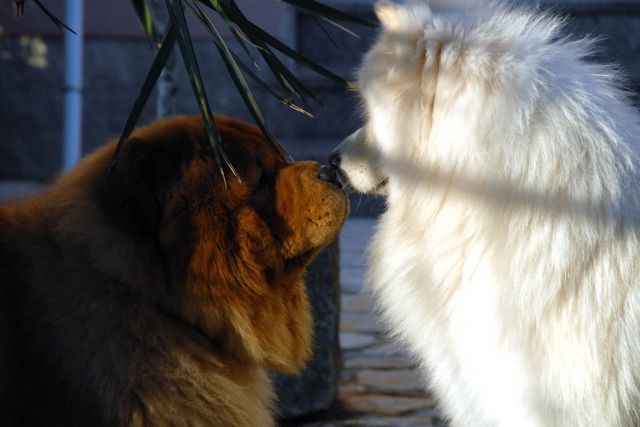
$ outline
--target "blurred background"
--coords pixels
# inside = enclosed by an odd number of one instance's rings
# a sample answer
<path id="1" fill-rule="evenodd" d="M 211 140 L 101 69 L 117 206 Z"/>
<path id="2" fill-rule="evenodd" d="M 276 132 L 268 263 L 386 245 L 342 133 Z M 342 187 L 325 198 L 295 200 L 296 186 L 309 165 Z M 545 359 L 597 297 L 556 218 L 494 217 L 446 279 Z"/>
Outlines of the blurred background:
<path id="1" fill-rule="evenodd" d="M 62 163 L 64 68 L 64 52 L 63 33 L 31 2 L 26 0 L 24 16 L 16 18 L 12 0 L 0 0 L 0 182 L 13 184 L 46 182 L 60 171 Z M 112 0 L 108 2 L 87 1 L 84 10 L 84 32 L 82 136 L 82 152 L 86 153 L 119 134 L 156 52 L 146 39 L 129 0 Z M 355 94 L 345 91 L 338 85 L 288 60 L 292 70 L 315 92 L 325 106 L 311 105 L 315 118 L 304 116 L 281 104 L 259 87 L 251 86 L 273 135 L 297 158 L 312 158 L 324 161 L 334 145 L 358 127 L 360 122 Z M 354 38 L 325 23 L 320 27 L 314 18 L 276 0 L 238 0 L 238 4 L 250 19 L 287 44 L 348 80 L 353 78 L 355 69 L 375 33 L 366 27 L 350 26 L 361 38 Z M 629 79 L 629 89 L 637 92 L 640 85 L 640 7 L 639 1 L 575 0 L 576 1 L 542 2 L 542 6 L 570 15 L 569 27 L 574 34 L 602 37 L 602 56 L 604 60 L 621 64 Z M 250 115 L 232 83 L 213 43 L 199 24 L 190 25 L 211 106 L 214 111 L 250 120 Z M 175 66 L 175 114 L 198 114 L 198 109 L 179 57 Z M 333 0 L 327 3 L 340 9 L 375 20 L 371 11 L 373 0 Z M 383 209 L 383 202 L 355 204 L 352 215 L 375 215 Z M 156 89 L 143 114 L 140 124 L 151 122 L 156 116 Z M 65 0 L 47 0 L 45 5 L 64 21 Z M 242 58 L 244 53 L 228 33 L 224 33 L 229 44 Z M 258 73 L 266 82 L 275 83 L 267 67 Z"/>
<path id="2" fill-rule="evenodd" d="M 46 182 L 59 172 L 62 164 L 64 57 L 63 33 L 30 1 L 26 0 L 24 16 L 16 18 L 11 0 L 2 0 L 0 13 L 0 181 Z M 112 0 L 108 2 L 85 1 L 84 24 L 84 53 L 82 133 L 82 150 L 85 154 L 120 133 L 157 50 L 146 39 L 129 0 Z M 354 94 L 346 92 L 338 85 L 286 59 L 286 63 L 325 105 L 312 105 L 314 119 L 293 111 L 253 84 L 252 89 L 273 135 L 298 159 L 313 158 L 324 162 L 335 143 L 359 126 Z M 363 27 L 354 26 L 361 39 L 354 38 L 325 23 L 320 28 L 314 19 L 277 0 L 239 0 L 238 4 L 249 18 L 282 41 L 347 79 L 351 78 L 362 52 L 370 42 L 372 33 Z M 190 26 L 203 78 L 212 109 L 216 112 L 252 120 L 210 38 L 198 23 L 192 21 Z M 175 113 L 180 114 L 200 114 L 181 60 L 177 57 L 175 71 Z M 334 4 L 339 8 L 363 13 L 371 18 L 371 1 L 341 1 Z M 155 119 L 157 90 L 149 101 L 139 124 L 147 123 Z M 50 0 L 44 4 L 64 21 L 65 0 Z M 247 64 L 251 63 L 228 32 L 223 32 L 228 43 Z M 259 76 L 276 88 L 277 84 L 266 66 L 261 66 Z M 330 34 L 337 47 L 329 40 L 324 31 Z M 212 12 L 214 22 L 221 23 Z M 221 31 L 226 26 L 216 25 Z"/>
<path id="3" fill-rule="evenodd" d="M 375 226 L 375 217 L 384 210 L 384 199 L 352 196 L 351 219 L 347 222 L 340 241 L 341 255 L 336 243 L 321 255 L 308 274 L 316 324 L 316 359 L 302 377 L 277 378 L 281 403 L 279 410 L 286 425 L 442 425 L 432 401 L 422 391 L 413 366 L 398 347 L 386 341 L 371 312 L 373 303 L 361 292 L 366 244 Z M 23 17 L 16 17 L 12 0 L 0 0 L 0 200 L 16 198 L 38 189 L 60 173 L 63 167 L 64 137 L 65 55 L 63 33 L 30 0 L 26 1 Z M 157 51 L 145 36 L 129 0 L 84 1 L 81 96 L 82 102 L 80 129 L 82 155 L 120 134 Z M 317 96 L 324 105 L 311 104 L 314 119 L 304 116 L 281 104 L 262 88 L 249 82 L 272 133 L 296 159 L 314 159 L 324 163 L 335 145 L 361 125 L 356 94 L 286 58 L 282 60 Z M 358 39 L 276 0 L 236 0 L 248 18 L 290 46 L 348 80 L 352 80 L 362 56 L 376 35 L 373 29 L 351 25 Z M 640 92 L 640 1 L 595 0 L 547 1 L 520 1 L 567 15 L 567 29 L 576 37 L 588 35 L 602 39 L 596 60 L 620 64 L 627 77 L 626 87 L 637 97 Z M 219 113 L 252 120 L 212 42 L 200 25 L 191 21 L 192 38 L 212 110 Z M 154 121 L 159 114 L 200 114 L 180 57 L 176 58 L 173 79 L 175 87 L 165 81 L 160 97 L 156 88 L 143 113 L 139 125 Z M 335 0 L 323 2 L 373 21 L 372 0 Z M 65 19 L 65 0 L 50 0 L 43 2 L 58 18 Z M 231 48 L 250 64 L 250 60 L 227 31 L 222 33 Z M 263 64 L 259 76 L 275 87 L 277 82 Z M 164 7 L 164 1 L 151 0 L 150 4 Z M 211 14 L 221 30 L 225 27 Z"/>

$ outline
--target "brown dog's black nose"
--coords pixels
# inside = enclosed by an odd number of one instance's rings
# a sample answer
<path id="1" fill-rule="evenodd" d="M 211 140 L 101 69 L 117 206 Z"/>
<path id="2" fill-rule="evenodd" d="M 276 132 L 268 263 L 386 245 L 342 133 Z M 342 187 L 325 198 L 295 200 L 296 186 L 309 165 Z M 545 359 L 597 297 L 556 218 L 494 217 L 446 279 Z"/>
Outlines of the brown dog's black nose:
<path id="1" fill-rule="evenodd" d="M 337 186 L 337 187 L 342 188 L 342 184 L 340 181 L 337 168 L 332 166 L 325 165 L 321 167 L 318 177 L 322 180 L 330 183 Z"/>
<path id="2" fill-rule="evenodd" d="M 340 153 L 336 151 L 332 153 L 328 160 L 329 164 L 335 168 L 339 168 L 341 162 Z"/>

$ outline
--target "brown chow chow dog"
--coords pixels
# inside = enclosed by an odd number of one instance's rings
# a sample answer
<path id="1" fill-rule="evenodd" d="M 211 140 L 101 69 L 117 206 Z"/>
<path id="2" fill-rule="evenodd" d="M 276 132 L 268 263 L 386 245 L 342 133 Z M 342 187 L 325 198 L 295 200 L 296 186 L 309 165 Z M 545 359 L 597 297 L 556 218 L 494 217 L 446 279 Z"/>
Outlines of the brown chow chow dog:
<path id="1" fill-rule="evenodd" d="M 108 174 L 116 143 L 112 142 L 91 155 L 39 196 L 0 209 L 0 426 L 80 425 L 85 426 L 160 425 L 273 426 L 270 410 L 273 397 L 265 369 L 296 373 L 310 354 L 312 321 L 303 281 L 304 270 L 320 249 L 334 239 L 348 212 L 348 202 L 340 187 L 313 162 L 286 163 L 256 127 L 228 117 L 216 117 L 224 148 L 241 178 L 241 183 L 228 173 L 226 188 L 199 117 L 181 117 L 138 129 L 124 144 L 117 163 Z"/>

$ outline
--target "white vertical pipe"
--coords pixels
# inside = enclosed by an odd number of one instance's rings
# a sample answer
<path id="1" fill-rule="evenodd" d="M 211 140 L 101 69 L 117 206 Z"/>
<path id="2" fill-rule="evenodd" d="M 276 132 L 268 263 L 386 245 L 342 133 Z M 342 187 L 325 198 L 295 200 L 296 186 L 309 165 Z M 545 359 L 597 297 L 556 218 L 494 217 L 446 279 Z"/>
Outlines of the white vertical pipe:
<path id="1" fill-rule="evenodd" d="M 63 137 L 63 170 L 67 170 L 73 167 L 80 159 L 82 147 L 82 103 L 83 69 L 83 0 L 66 0 L 66 8 L 65 23 L 78 34 L 74 34 L 68 31 L 64 31 L 65 54 L 64 114 Z"/>

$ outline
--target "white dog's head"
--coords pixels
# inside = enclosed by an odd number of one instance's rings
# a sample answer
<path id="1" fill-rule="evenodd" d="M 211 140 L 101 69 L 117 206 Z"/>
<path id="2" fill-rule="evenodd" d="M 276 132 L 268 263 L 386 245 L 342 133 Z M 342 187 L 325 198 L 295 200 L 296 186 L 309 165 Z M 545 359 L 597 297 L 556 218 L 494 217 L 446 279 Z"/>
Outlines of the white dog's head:
<path id="1" fill-rule="evenodd" d="M 374 8 L 382 29 L 377 41 L 365 56 L 358 74 L 357 86 L 366 118 L 366 124 L 348 137 L 335 149 L 330 161 L 333 166 L 340 168 L 342 176 L 354 190 L 364 193 L 386 194 L 390 174 L 385 169 L 383 158 L 398 158 L 397 153 L 409 154 L 417 150 L 410 145 L 418 143 L 423 121 L 419 116 L 424 109 L 415 104 L 421 102 L 421 79 L 416 79 L 417 70 L 422 66 L 424 46 L 419 45 L 420 34 L 431 15 L 430 8 L 424 0 L 402 5 L 381 1 Z M 414 134 L 413 140 L 399 137 L 399 128 L 403 135 Z"/>
<path id="2" fill-rule="evenodd" d="M 519 138 L 507 136 L 507 132 L 518 132 L 525 127 L 519 119 L 529 113 L 517 111 L 531 105 L 531 99 L 540 92 L 534 84 L 523 86 L 536 79 L 519 79 L 533 68 L 518 57 L 524 50 L 514 43 L 514 55 L 500 42 L 513 30 L 497 31 L 499 25 L 483 19 L 488 9 L 481 7 L 485 0 L 409 0 L 403 4 L 378 2 L 374 10 L 382 26 L 379 37 L 364 57 L 357 76 L 357 87 L 366 121 L 362 128 L 344 140 L 335 150 L 331 163 L 338 168 L 354 190 L 366 193 L 393 194 L 395 188 L 405 188 L 400 179 L 424 179 L 427 173 L 454 174 L 461 170 L 469 176 L 475 176 L 488 157 L 486 141 L 511 141 Z M 528 16 L 504 12 L 500 17 L 519 32 Z M 514 38 L 525 46 L 543 43 L 524 34 L 517 34 Z"/>

